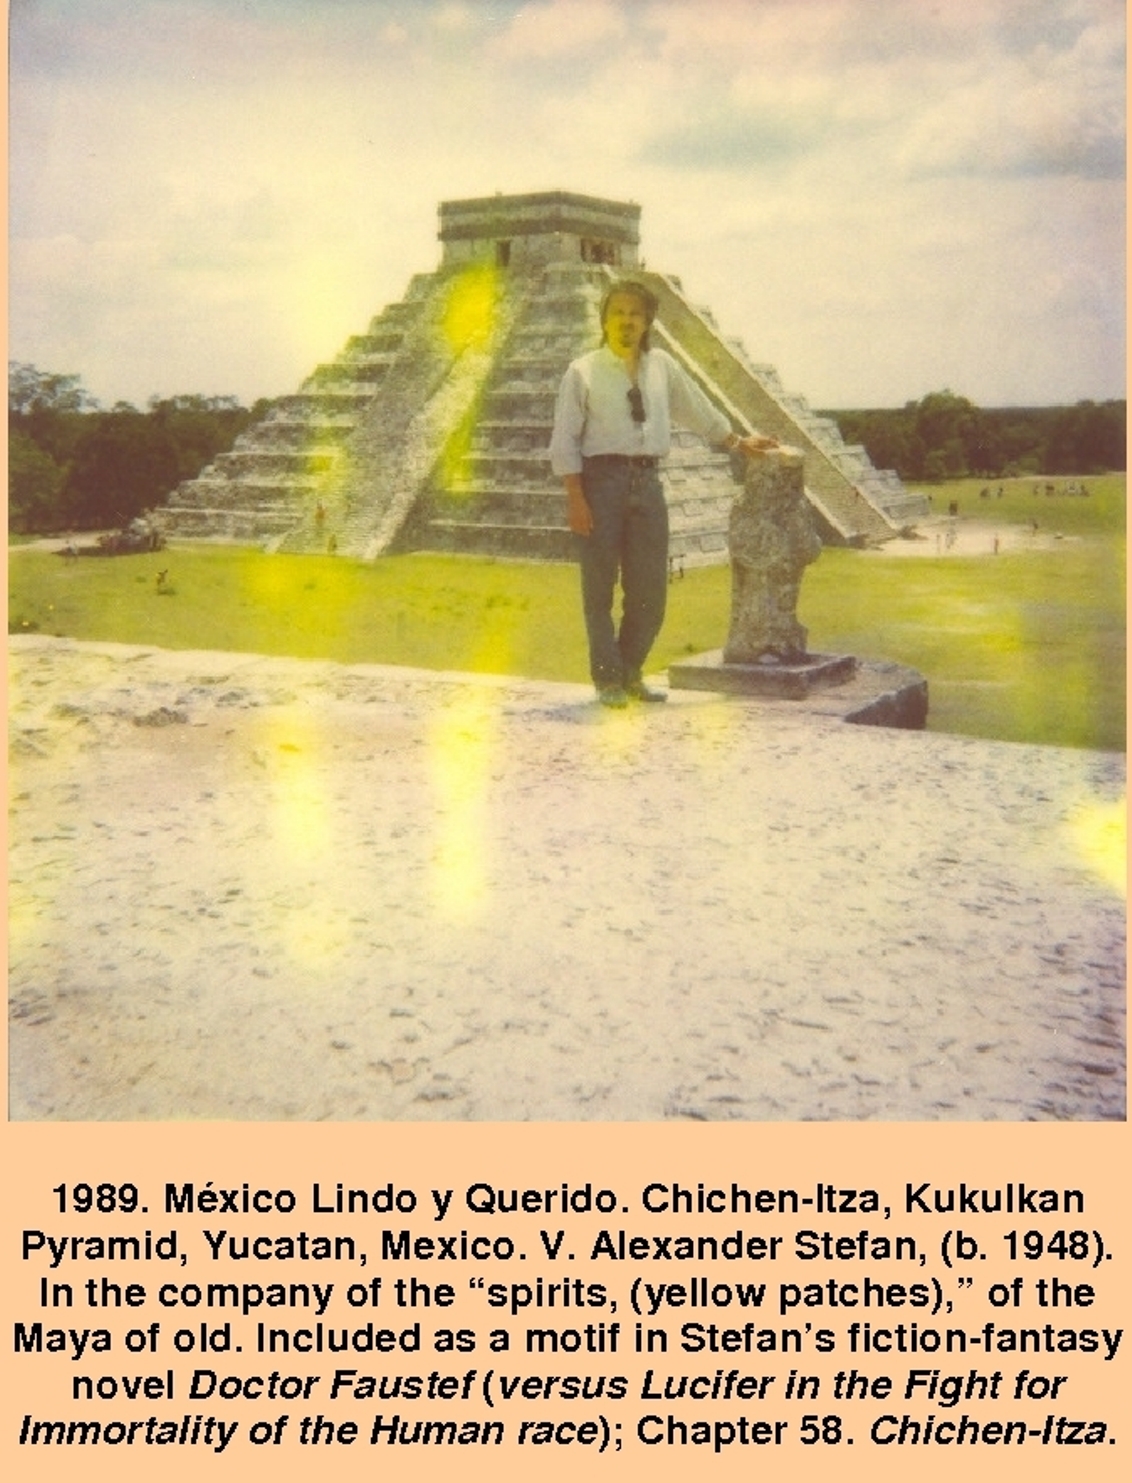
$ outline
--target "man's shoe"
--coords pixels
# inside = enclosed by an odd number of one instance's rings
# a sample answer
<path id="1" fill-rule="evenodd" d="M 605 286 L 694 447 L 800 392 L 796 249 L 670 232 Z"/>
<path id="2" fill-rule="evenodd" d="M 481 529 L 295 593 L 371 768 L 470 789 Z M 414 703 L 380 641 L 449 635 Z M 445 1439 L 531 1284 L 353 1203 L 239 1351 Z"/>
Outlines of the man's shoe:
<path id="1" fill-rule="evenodd" d="M 628 698 L 648 703 L 661 703 L 667 700 L 667 693 L 649 687 L 641 680 L 627 682 L 625 689 Z"/>
<path id="2" fill-rule="evenodd" d="M 628 704 L 628 697 L 624 689 L 619 686 L 606 686 L 598 689 L 597 698 L 602 705 L 611 708 L 625 708 Z"/>

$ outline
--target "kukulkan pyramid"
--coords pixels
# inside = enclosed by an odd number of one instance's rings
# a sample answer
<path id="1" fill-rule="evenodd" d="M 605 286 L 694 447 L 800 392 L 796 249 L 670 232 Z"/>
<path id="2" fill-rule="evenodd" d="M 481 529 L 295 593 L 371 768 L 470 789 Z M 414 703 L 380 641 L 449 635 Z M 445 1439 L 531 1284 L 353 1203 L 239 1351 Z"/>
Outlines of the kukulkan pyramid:
<path id="1" fill-rule="evenodd" d="M 388 306 L 329 363 L 319 366 L 294 395 L 281 397 L 226 453 L 169 497 L 165 523 L 171 536 L 297 552 L 335 552 L 365 559 L 396 551 L 425 550 L 571 560 L 562 484 L 550 472 L 548 449 L 557 387 L 569 360 L 600 343 L 598 305 L 610 280 L 630 273 L 653 289 L 661 305 L 652 337 L 686 367 L 740 432 L 756 428 L 804 449 L 806 491 L 827 544 L 883 543 L 928 513 L 927 499 L 906 489 L 895 473 L 875 470 L 862 447 L 845 445 L 834 422 L 784 390 L 772 366 L 753 363 L 740 342 L 725 337 L 707 309 L 690 304 L 677 277 L 643 269 L 639 259 L 640 206 L 559 191 L 443 202 L 439 207 L 440 266 L 413 278 L 402 301 Z M 674 558 L 690 566 L 727 560 L 727 517 L 735 491 L 729 460 L 691 435 L 678 435 L 666 472 Z"/>

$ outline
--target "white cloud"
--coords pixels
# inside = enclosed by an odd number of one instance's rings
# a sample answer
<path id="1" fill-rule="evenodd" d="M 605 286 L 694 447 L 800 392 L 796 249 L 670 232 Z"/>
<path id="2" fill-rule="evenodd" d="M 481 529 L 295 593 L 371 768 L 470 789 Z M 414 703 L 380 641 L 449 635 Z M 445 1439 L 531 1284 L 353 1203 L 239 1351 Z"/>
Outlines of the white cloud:
<path id="1" fill-rule="evenodd" d="M 523 6 L 517 13 L 494 51 L 500 60 L 513 62 L 558 60 L 601 51 L 628 35 L 629 21 L 624 8 L 613 0 L 542 0 Z"/>
<path id="2" fill-rule="evenodd" d="M 993 65 L 968 63 L 929 96 L 906 132 L 899 155 L 903 167 L 913 174 L 1060 175 L 1124 178 L 1124 84 L 1122 56 L 1107 25 L 1084 31 L 1071 45 L 1057 51 L 1044 43 L 996 58 Z"/>
<path id="3" fill-rule="evenodd" d="M 431 18 L 431 23 L 437 31 L 452 34 L 464 34 L 474 29 L 477 23 L 475 9 L 471 5 L 460 3 L 448 3 L 440 5 Z"/>
<path id="4" fill-rule="evenodd" d="M 15 358 L 81 374 L 103 401 L 190 389 L 253 396 L 286 392 L 437 260 L 436 204 L 451 197 L 560 188 L 640 202 L 644 253 L 652 266 L 677 273 L 758 358 L 776 362 L 788 383 L 824 406 L 916 396 L 940 374 L 965 395 L 1034 401 L 1117 394 L 1123 383 L 1123 137 L 1123 9 L 1113 0 L 985 0 L 978 8 L 914 0 L 545 0 L 454 5 L 413 0 L 20 0 L 12 9 L 11 352 Z"/>

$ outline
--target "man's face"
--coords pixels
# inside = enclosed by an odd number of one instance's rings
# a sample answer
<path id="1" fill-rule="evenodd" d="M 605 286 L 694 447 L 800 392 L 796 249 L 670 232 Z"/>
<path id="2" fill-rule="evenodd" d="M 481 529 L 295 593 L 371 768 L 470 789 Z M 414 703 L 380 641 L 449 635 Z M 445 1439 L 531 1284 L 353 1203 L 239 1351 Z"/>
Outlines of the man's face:
<path id="1" fill-rule="evenodd" d="M 645 305 L 634 293 L 614 293 L 609 300 L 603 325 L 607 341 L 614 352 L 623 356 L 634 355 L 639 349 L 641 341 L 650 326 Z"/>

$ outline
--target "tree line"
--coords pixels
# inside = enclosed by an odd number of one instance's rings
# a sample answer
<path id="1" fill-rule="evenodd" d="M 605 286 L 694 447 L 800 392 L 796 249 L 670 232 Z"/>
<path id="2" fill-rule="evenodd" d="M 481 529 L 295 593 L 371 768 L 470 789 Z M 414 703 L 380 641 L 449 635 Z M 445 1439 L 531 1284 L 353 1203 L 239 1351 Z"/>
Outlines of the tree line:
<path id="1" fill-rule="evenodd" d="M 106 411 L 87 393 L 78 375 L 45 372 L 25 363 L 9 363 L 9 530 L 20 534 L 122 528 L 139 513 L 160 506 L 181 481 L 194 477 L 267 410 L 266 400 L 245 408 L 235 398 L 188 395 L 151 399 L 144 411 L 121 401 Z M 831 412 L 847 444 L 863 444 L 876 468 L 895 470 L 905 481 L 933 482 L 954 477 L 1004 478 L 1014 475 L 1089 475 L 1126 469 L 1126 402 L 1081 402 L 1071 407 L 984 410 L 946 389 L 898 409 Z"/>
<path id="2" fill-rule="evenodd" d="M 121 528 L 143 511 L 160 506 L 181 481 L 194 477 L 215 457 L 230 448 L 240 432 L 266 411 L 266 400 L 246 409 L 234 397 L 193 395 L 150 399 L 145 411 L 121 401 L 106 411 L 88 394 L 78 376 L 43 372 L 26 363 L 9 363 L 9 530 L 18 534 Z"/>
<path id="3" fill-rule="evenodd" d="M 1093 475 L 1126 470 L 1126 401 L 1082 401 L 1071 407 L 980 409 L 965 398 L 945 389 L 898 409 L 826 413 L 836 421 L 846 443 L 863 445 L 875 467 L 894 470 L 906 481 L 938 482 L 944 479 L 966 477 L 999 478 L 1036 475 Z"/>

